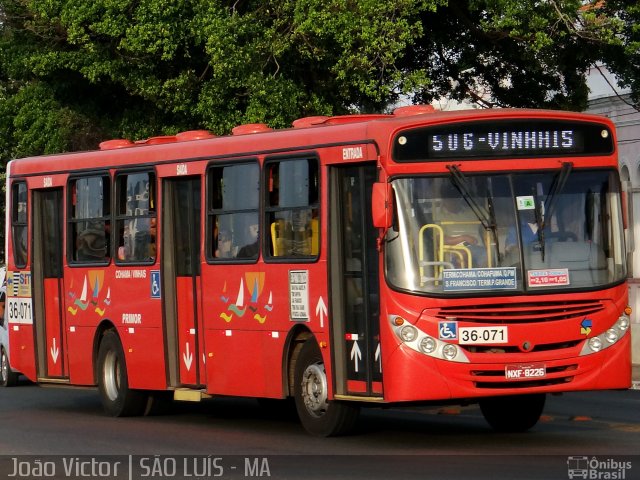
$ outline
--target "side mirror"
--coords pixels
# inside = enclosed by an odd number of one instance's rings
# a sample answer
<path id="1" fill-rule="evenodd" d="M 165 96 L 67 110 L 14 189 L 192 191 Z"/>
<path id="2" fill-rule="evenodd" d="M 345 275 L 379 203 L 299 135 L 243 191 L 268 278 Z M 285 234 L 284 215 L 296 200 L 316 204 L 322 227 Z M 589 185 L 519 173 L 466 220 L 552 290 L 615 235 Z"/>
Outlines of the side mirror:
<path id="1" fill-rule="evenodd" d="M 374 227 L 387 229 L 391 227 L 392 223 L 392 192 L 391 185 L 387 183 L 377 182 L 373 184 L 372 197 L 372 214 Z"/>

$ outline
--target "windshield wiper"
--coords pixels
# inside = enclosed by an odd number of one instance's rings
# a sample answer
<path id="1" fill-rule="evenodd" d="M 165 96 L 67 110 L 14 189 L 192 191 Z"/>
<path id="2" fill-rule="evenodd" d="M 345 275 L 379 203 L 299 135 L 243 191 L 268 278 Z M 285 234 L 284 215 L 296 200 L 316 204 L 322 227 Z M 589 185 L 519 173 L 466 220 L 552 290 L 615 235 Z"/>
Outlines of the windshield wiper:
<path id="1" fill-rule="evenodd" d="M 495 243 L 498 254 L 498 261 L 500 258 L 499 241 L 497 231 L 497 226 L 492 196 L 489 194 L 487 198 L 489 206 L 488 210 L 481 206 L 471 192 L 467 178 L 463 174 L 456 165 L 446 165 L 451 174 L 450 180 L 461 193 L 464 199 L 481 223 L 484 229 L 492 231 L 492 236 Z"/>
<path id="2" fill-rule="evenodd" d="M 555 180 L 545 201 L 545 216 L 551 219 L 558 199 L 558 195 L 562 192 L 571 172 L 573 165 L 571 162 L 564 162 L 560 171 Z"/>
<path id="3" fill-rule="evenodd" d="M 545 242 L 544 231 L 546 224 L 546 220 L 552 218 L 559 196 L 563 189 L 570 175 L 573 165 L 571 162 L 563 162 L 562 167 L 559 173 L 555 178 L 553 183 L 547 196 L 543 203 L 535 199 L 535 218 L 538 228 L 538 239 L 540 246 L 541 258 L 544 263 L 545 249 Z M 544 212 L 542 212 L 541 206 L 543 206 Z"/>

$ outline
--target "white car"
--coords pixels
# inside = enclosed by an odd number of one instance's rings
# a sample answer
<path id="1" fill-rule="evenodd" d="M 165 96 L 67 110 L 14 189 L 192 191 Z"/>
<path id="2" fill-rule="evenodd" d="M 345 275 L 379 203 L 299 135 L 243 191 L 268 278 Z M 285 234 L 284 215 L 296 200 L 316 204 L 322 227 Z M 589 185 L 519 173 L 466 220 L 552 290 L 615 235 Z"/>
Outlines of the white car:
<path id="1" fill-rule="evenodd" d="M 6 316 L 4 311 L 0 318 L 0 387 L 14 386 L 18 382 L 19 373 L 11 368 L 9 357 L 8 321 L 6 320 Z M 3 266 L 0 270 L 0 302 L 2 305 L 6 305 L 6 285 L 5 281 L 6 271 Z"/>

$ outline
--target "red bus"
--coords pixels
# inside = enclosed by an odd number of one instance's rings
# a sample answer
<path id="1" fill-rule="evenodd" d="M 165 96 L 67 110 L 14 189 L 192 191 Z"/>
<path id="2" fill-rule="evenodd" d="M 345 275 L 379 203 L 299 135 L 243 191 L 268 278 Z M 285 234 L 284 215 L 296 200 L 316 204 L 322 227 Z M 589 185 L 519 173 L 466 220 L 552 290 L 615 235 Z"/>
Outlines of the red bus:
<path id="1" fill-rule="evenodd" d="M 7 168 L 7 287 L 11 366 L 37 383 L 98 387 L 106 412 L 114 416 L 143 415 L 163 395 L 189 401 L 216 395 L 293 400 L 304 428 L 323 437 L 350 431 L 361 407 L 431 403 L 478 403 L 489 424 L 499 430 L 524 431 L 538 422 L 548 392 L 629 388 L 631 375 L 624 218 L 614 126 L 608 119 L 579 113 L 507 109 L 439 112 L 425 106 L 411 106 L 389 114 L 302 118 L 289 129 L 274 131 L 262 124 L 241 125 L 222 138 L 200 130 L 142 141 L 114 140 L 102 142 L 100 150 L 13 160 Z"/>

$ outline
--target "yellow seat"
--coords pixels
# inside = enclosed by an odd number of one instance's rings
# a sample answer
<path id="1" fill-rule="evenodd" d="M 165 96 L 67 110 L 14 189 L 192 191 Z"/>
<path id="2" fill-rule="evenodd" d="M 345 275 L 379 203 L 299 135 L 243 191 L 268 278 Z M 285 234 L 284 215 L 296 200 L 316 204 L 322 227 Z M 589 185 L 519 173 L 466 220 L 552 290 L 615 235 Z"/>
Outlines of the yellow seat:
<path id="1" fill-rule="evenodd" d="M 311 255 L 317 256 L 319 252 L 319 220 L 315 218 L 311 220 L 311 251 L 310 249 Z"/>
<path id="2" fill-rule="evenodd" d="M 280 256 L 284 254 L 284 249 L 283 240 L 281 237 L 284 230 L 284 220 L 279 219 L 271 223 L 271 228 L 270 226 L 273 254 L 273 256 Z"/>

